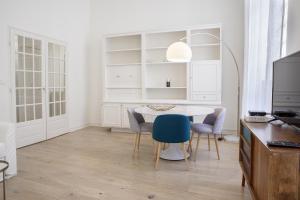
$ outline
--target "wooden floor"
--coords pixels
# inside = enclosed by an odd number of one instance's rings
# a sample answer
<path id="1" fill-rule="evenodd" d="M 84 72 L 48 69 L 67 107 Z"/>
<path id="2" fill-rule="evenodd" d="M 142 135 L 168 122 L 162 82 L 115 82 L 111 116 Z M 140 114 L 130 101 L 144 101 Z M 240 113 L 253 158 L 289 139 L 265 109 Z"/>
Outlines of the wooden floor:
<path id="1" fill-rule="evenodd" d="M 154 169 L 152 142 L 149 135 L 142 136 L 139 158 L 132 159 L 134 135 L 121 133 L 108 133 L 99 128 L 91 127 L 34 145 L 17 150 L 18 164 L 18 176 L 8 180 L 7 185 L 8 200 L 134 200 L 150 199 L 161 200 L 223 200 L 250 199 L 249 189 L 241 187 L 241 172 L 238 162 L 238 144 L 220 142 L 221 159 L 219 162 L 212 142 L 212 151 L 207 151 L 207 140 L 201 140 L 197 162 L 191 161 L 191 169 L 187 171 L 184 161 L 167 161 L 161 160 L 159 170 Z"/>

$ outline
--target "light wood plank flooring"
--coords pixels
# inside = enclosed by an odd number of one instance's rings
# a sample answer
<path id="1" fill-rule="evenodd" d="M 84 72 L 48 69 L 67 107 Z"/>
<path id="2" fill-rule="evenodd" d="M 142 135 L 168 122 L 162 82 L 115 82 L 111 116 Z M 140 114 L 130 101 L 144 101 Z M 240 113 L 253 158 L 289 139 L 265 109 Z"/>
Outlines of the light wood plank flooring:
<path id="1" fill-rule="evenodd" d="M 238 145 L 224 142 L 219 144 L 221 160 L 218 162 L 213 141 L 211 151 L 207 151 L 207 140 L 202 138 L 196 162 L 190 161 L 191 166 L 188 172 L 184 161 L 167 161 L 161 160 L 159 170 L 154 169 L 152 142 L 149 135 L 142 136 L 139 157 L 133 159 L 132 154 L 134 138 L 134 134 L 118 133 L 109 133 L 100 128 L 91 127 L 50 140 L 17 150 L 18 164 L 18 176 L 7 181 L 8 200 L 140 200 L 144 199 L 167 200 L 221 200 L 250 199 L 249 189 L 241 187 L 241 172 L 238 162 Z"/>

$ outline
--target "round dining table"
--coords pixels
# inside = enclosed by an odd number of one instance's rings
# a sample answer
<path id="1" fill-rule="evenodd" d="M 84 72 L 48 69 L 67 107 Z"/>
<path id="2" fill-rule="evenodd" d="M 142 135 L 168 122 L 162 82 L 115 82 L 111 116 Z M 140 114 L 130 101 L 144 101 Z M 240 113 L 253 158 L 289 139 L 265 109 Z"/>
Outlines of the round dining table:
<path id="1" fill-rule="evenodd" d="M 141 106 L 143 107 L 139 107 L 135 108 L 135 112 L 139 113 L 145 116 L 149 116 L 154 117 L 161 115 L 172 114 L 177 114 L 184 115 L 189 117 L 194 116 L 192 117 L 199 116 L 204 116 L 206 115 L 214 112 L 214 108 L 198 106 L 176 106 L 173 108 L 169 110 L 165 111 L 157 111 L 153 109 L 146 106 Z M 168 160 L 184 160 L 184 153 L 180 147 L 180 145 L 176 143 L 170 143 L 167 148 L 160 153 L 160 158 Z M 187 154 L 188 158 L 189 156 L 188 151 Z"/>

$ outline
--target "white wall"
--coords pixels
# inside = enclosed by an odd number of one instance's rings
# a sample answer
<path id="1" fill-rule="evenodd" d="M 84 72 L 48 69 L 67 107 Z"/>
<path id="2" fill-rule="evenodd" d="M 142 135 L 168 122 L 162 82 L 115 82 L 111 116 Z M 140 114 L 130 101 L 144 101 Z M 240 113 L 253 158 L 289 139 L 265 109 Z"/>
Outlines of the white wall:
<path id="1" fill-rule="evenodd" d="M 0 64 L 0 121 L 11 121 L 11 102 L 9 89 L 10 77 L 9 48 L 8 44 L 9 38 L 9 26 L 15 27 L 23 30 L 61 40 L 67 43 L 69 56 L 68 58 L 69 70 L 69 78 L 68 82 L 69 86 L 69 124 L 71 129 L 75 129 L 84 125 L 87 123 L 87 72 L 88 68 L 87 57 L 87 41 L 90 28 L 90 2 L 86 0 L 51 0 L 47 1 L 35 0 L 0 0 Z"/>
<path id="2" fill-rule="evenodd" d="M 289 0 L 288 11 L 288 21 L 287 40 L 287 54 L 290 54 L 297 51 L 300 51 L 300 1 L 298 0 Z"/>
<path id="3" fill-rule="evenodd" d="M 242 0 L 162 0 L 128 0 L 124 1 L 116 0 L 91 0 L 91 28 L 92 32 L 91 51 L 91 67 L 89 75 L 90 83 L 90 96 L 89 121 L 93 124 L 100 124 L 101 101 L 102 97 L 101 84 L 102 68 L 101 61 L 102 51 L 101 46 L 103 34 L 118 33 L 162 29 L 201 25 L 209 24 L 222 23 L 224 40 L 231 46 L 237 58 L 239 64 L 242 68 L 243 59 L 244 29 L 244 5 Z M 223 74 L 223 105 L 227 107 L 228 111 L 227 117 L 224 129 L 236 129 L 237 89 L 237 85 L 236 74 L 233 61 L 228 52 L 224 49 Z"/>

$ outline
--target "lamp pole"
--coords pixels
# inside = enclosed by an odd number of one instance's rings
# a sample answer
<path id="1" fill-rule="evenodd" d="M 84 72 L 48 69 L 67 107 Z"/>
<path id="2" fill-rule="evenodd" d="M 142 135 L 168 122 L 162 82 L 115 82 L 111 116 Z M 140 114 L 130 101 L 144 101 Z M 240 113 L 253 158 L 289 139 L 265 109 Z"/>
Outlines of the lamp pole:
<path id="1" fill-rule="evenodd" d="M 234 61 L 235 65 L 235 67 L 237 74 L 238 89 L 237 94 L 237 102 L 238 106 L 237 113 L 237 136 L 238 136 L 240 124 L 239 117 L 240 119 L 240 92 L 241 94 L 240 85 L 240 72 L 236 57 L 234 55 L 232 50 L 227 43 L 222 40 L 221 39 L 221 38 L 217 36 L 210 33 L 206 33 L 205 32 L 201 33 L 197 33 L 191 34 L 191 36 L 200 35 L 206 35 L 216 39 L 218 42 L 223 44 L 224 46 L 228 51 L 232 57 Z M 179 40 L 181 41 L 186 39 L 186 37 L 184 37 Z M 236 140 L 235 138 L 234 140 Z"/>

